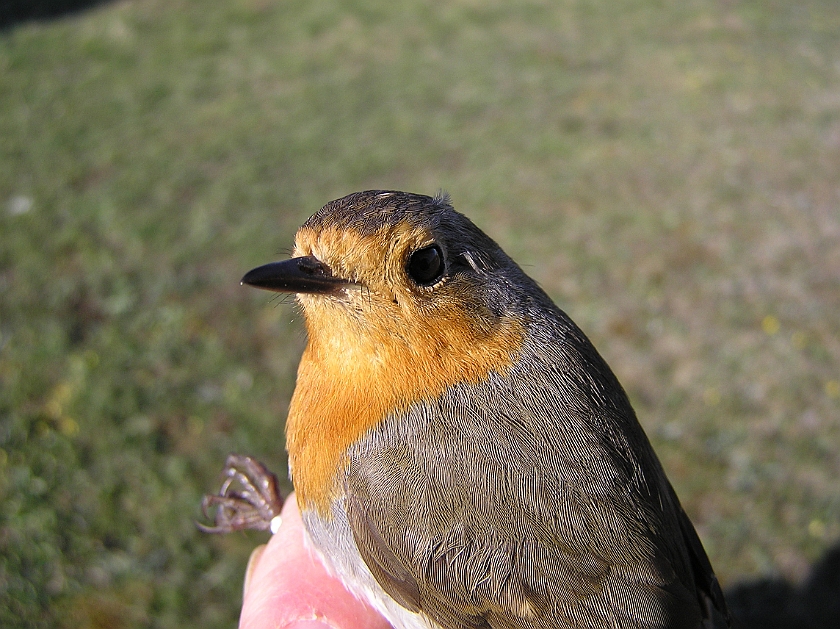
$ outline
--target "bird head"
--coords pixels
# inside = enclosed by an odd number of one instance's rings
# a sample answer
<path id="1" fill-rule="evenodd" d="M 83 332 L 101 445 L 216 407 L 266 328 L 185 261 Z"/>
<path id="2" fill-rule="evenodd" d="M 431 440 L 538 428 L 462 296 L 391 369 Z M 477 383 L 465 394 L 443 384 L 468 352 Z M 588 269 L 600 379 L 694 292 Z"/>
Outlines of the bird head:
<path id="1" fill-rule="evenodd" d="M 464 216 L 454 211 L 447 196 L 430 197 L 393 191 L 369 191 L 353 194 L 327 204 L 297 231 L 292 259 L 259 267 L 245 275 L 242 283 L 272 291 L 296 293 L 307 320 L 310 339 L 316 341 L 332 330 L 346 326 L 357 342 L 366 337 L 384 337 L 416 347 L 412 332 L 436 336 L 435 331 L 455 322 L 475 335 L 487 334 L 504 320 L 506 296 L 499 283 L 503 272 L 518 268 L 495 243 Z"/>

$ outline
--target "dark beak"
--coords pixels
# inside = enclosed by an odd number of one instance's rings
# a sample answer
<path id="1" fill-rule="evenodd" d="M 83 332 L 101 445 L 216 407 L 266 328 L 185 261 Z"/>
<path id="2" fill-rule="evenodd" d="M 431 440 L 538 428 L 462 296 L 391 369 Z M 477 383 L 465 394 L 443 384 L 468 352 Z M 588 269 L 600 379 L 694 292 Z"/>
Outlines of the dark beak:
<path id="1" fill-rule="evenodd" d="M 353 283 L 347 280 L 333 276 L 329 267 L 314 257 L 308 256 L 302 256 L 279 262 L 270 263 L 256 268 L 245 274 L 241 281 L 242 284 L 276 292 L 289 293 L 332 294 Z"/>

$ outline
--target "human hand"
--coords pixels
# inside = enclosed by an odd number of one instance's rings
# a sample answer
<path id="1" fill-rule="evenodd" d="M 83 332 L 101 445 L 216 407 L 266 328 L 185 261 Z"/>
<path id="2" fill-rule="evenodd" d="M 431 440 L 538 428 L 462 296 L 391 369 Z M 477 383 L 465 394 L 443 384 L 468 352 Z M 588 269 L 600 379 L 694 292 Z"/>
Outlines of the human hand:
<path id="1" fill-rule="evenodd" d="M 294 494 L 288 497 L 283 508 L 281 526 L 268 543 L 257 548 L 252 553 L 246 572 L 242 610 L 239 629 L 390 629 L 390 625 L 376 611 L 350 594 L 337 579 L 329 575 L 316 557 L 304 544 L 304 531 Z"/>

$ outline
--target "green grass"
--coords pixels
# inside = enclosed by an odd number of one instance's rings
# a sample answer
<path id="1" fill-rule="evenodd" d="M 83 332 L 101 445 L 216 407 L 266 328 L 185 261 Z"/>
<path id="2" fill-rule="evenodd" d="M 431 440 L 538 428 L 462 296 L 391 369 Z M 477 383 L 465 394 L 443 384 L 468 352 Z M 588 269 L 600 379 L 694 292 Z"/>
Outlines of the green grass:
<path id="1" fill-rule="evenodd" d="M 372 186 L 452 194 L 456 206 L 496 238 L 588 333 L 622 380 L 725 585 L 768 574 L 797 579 L 840 535 L 840 116 L 840 8 L 834 0 L 713 2 L 703 1 L 336 2 L 237 0 L 215 2 L 143 0 L 117 3 L 55 22 L 21 25 L 0 34 L 0 625 L 11 627 L 230 627 L 237 617 L 244 563 L 259 535 L 208 537 L 194 530 L 200 496 L 215 487 L 223 460 L 230 451 L 251 453 L 284 470 L 282 426 L 304 337 L 296 310 L 237 284 L 244 271 L 287 252 L 296 227 L 326 201 Z"/>

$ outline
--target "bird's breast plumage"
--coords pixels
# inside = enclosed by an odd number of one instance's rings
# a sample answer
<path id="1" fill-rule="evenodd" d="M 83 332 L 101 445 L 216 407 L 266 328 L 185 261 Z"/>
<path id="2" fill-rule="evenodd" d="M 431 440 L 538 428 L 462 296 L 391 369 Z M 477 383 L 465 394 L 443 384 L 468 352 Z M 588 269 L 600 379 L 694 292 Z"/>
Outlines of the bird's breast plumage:
<path id="1" fill-rule="evenodd" d="M 348 318 L 320 322 L 319 316 L 330 316 L 322 310 L 308 313 L 307 324 L 311 331 L 309 343 L 303 354 L 287 421 L 287 447 L 296 490 L 301 503 L 328 513 L 330 503 L 339 490 L 337 475 L 346 463 L 344 456 L 350 446 L 390 415 L 403 412 L 417 402 L 437 399 L 454 384 L 462 382 L 479 382 L 493 372 L 503 372 L 509 368 L 522 345 L 523 329 L 515 319 L 507 320 L 488 328 L 475 327 L 455 303 L 430 326 L 404 327 L 397 335 L 387 329 L 387 319 L 379 330 L 374 324 L 362 332 L 354 328 L 359 324 Z"/>

